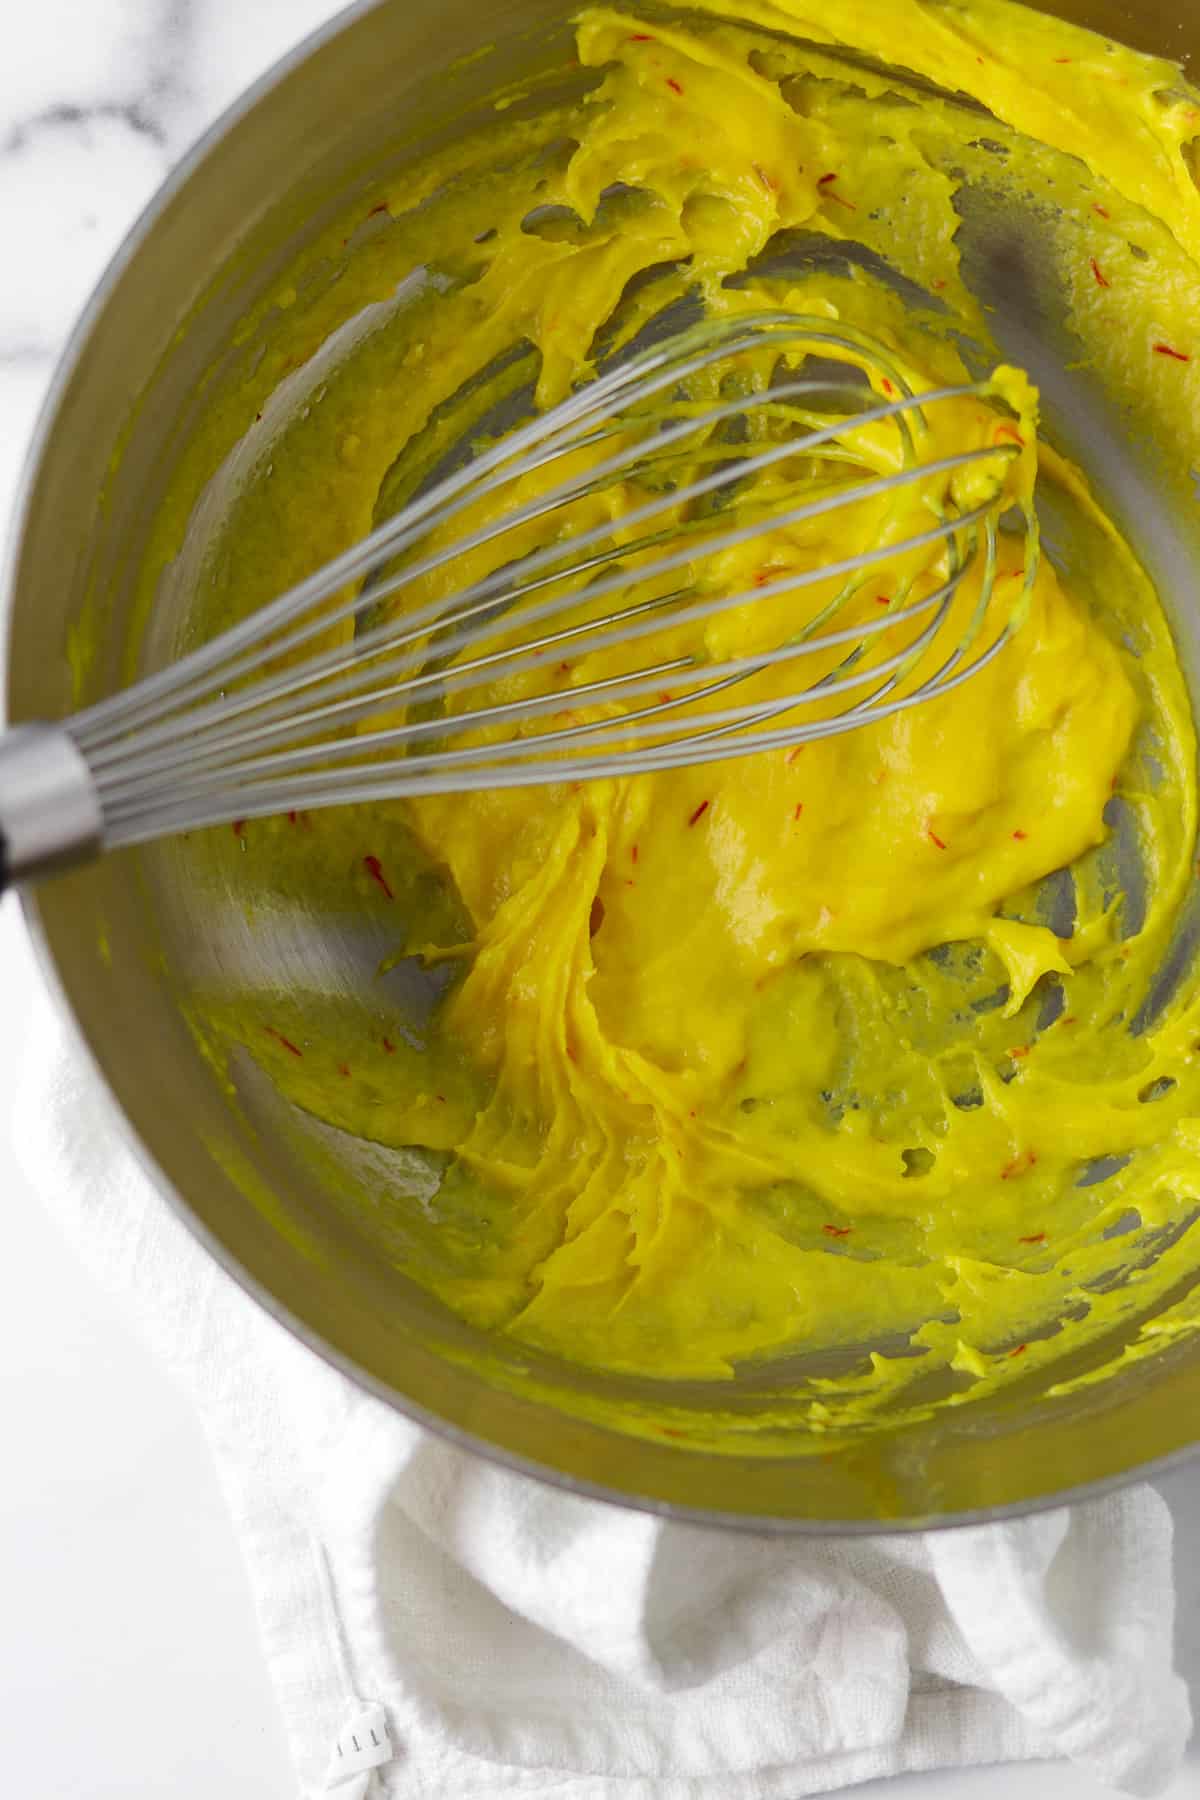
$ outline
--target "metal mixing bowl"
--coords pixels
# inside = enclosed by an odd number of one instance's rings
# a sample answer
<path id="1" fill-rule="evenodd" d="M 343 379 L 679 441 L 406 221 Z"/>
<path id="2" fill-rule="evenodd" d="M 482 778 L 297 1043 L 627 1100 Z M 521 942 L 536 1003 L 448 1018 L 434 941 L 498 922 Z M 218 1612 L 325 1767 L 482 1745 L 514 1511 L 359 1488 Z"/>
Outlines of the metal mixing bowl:
<path id="1" fill-rule="evenodd" d="M 367 1216 L 336 1201 L 329 1169 L 354 1187 L 353 1147 L 312 1140 L 270 1092 L 247 1093 L 233 1108 L 187 1027 L 179 1000 L 205 960 L 270 962 L 282 986 L 302 963 L 336 984 L 360 979 L 365 957 L 352 925 L 275 936 L 192 915 L 177 893 L 164 923 L 159 902 L 166 863 L 155 853 L 116 856 L 27 896 L 27 919 L 58 989 L 163 1193 L 234 1278 L 319 1353 L 393 1405 L 483 1453 L 582 1490 L 707 1521 L 762 1528 L 841 1531 L 979 1518 L 1077 1496 L 1184 1453 L 1200 1433 L 1200 1343 L 1182 1344 L 1091 1390 L 1052 1400 L 1044 1376 L 1006 1394 L 822 1457 L 776 1430 L 768 1454 L 710 1454 L 620 1428 L 663 1401 L 654 1384 L 588 1373 L 482 1337 L 443 1310 L 381 1254 Z M 220 369 L 239 321 L 303 243 L 356 196 L 425 146 L 486 117 L 495 88 L 538 67 L 563 72 L 569 57 L 569 11 L 556 0 L 383 0 L 346 12 L 247 94 L 168 182 L 124 245 L 73 338 L 36 435 L 15 535 L 8 609 L 7 710 L 12 720 L 63 715 L 71 703 L 67 632 L 88 604 L 106 621 L 95 691 L 118 685 L 139 554 L 192 425 L 204 375 Z M 1200 566 L 1199 526 L 1179 519 L 1145 447 L 1116 443 L 1102 477 L 1110 502 L 1158 577 L 1192 679 L 1200 662 L 1200 624 L 1184 603 L 1189 570 Z M 1171 0 L 1061 0 L 1047 10 L 1200 68 L 1200 11 Z M 1025 308 L 997 279 L 998 341 L 1043 380 L 1061 437 L 1093 443 L 1095 398 L 1076 388 L 1065 362 L 1030 336 Z M 733 1385 L 676 1388 L 671 1405 L 699 1417 L 753 1403 Z"/>

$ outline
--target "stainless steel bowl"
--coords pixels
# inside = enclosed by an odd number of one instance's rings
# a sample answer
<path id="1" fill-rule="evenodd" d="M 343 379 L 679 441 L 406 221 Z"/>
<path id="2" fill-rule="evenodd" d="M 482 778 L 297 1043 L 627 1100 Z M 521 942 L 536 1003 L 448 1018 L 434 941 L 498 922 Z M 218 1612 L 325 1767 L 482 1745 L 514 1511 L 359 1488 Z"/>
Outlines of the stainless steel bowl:
<path id="1" fill-rule="evenodd" d="M 397 1408 L 501 1461 L 611 1499 L 735 1526 L 838 1532 L 955 1521 L 1032 1508 L 1094 1490 L 1186 1452 L 1200 1434 L 1200 1344 L 1181 1345 L 1088 1392 L 1051 1400 L 1042 1382 L 822 1457 L 778 1429 L 766 1455 L 709 1454 L 622 1428 L 663 1401 L 655 1385 L 588 1373 L 479 1336 L 435 1303 L 382 1256 L 367 1215 L 339 1203 L 327 1169 L 350 1170 L 347 1154 L 326 1142 L 322 1155 L 270 1093 L 247 1094 L 232 1108 L 186 1024 L 179 999 L 205 957 L 267 956 L 288 980 L 294 957 L 318 958 L 349 983 L 363 960 L 349 927 L 340 945 L 325 925 L 304 944 L 223 934 L 176 895 L 163 974 L 161 895 L 164 862 L 123 854 L 28 895 L 27 918 L 56 984 L 162 1192 L 233 1277 L 314 1349 Z M 381 0 L 345 12 L 243 98 L 169 181 L 130 235 L 77 330 L 40 423 L 21 501 L 8 594 L 7 711 L 14 722 L 69 710 L 68 631 L 87 608 L 102 627 L 96 691 L 115 687 L 129 633 L 134 578 L 152 517 L 195 420 L 202 375 L 220 367 L 239 321 L 300 246 L 356 195 L 427 145 L 484 116 L 495 88 L 536 68 L 559 80 L 569 55 L 569 10 L 558 0 Z M 1045 9 L 1200 68 L 1200 12 L 1171 0 L 1061 0 Z M 1169 607 L 1200 560 L 1200 546 L 1176 520 L 1146 514 L 1160 485 L 1130 446 L 1125 464 L 1107 471 L 1111 495 L 1130 494 L 1123 521 L 1151 556 Z M 672 1406 L 699 1419 L 743 1404 L 737 1388 L 690 1384 L 672 1391 Z M 1071 379 L 1062 366 L 1041 367 L 1064 433 L 1073 436 Z M 1200 665 L 1200 624 L 1182 603 L 1172 610 L 1188 669 Z M 1007 346 L 1036 360 L 1037 345 Z M 1014 305 L 1009 335 L 1023 329 Z"/>

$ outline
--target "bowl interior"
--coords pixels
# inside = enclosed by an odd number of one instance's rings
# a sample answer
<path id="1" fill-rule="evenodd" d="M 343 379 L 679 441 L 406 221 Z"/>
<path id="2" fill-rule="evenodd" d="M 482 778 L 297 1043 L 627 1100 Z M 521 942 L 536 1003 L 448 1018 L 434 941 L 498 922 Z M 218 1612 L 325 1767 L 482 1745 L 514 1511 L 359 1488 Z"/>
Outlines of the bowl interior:
<path id="1" fill-rule="evenodd" d="M 1039 1377 L 999 1398 L 815 1457 L 803 1426 L 784 1417 L 745 1454 L 735 1449 L 739 1421 L 774 1403 L 770 1380 L 673 1386 L 587 1372 L 471 1330 L 401 1272 L 378 1196 L 419 1191 L 421 1170 L 292 1109 L 250 1063 L 234 1072 L 234 1094 L 201 1055 L 186 1018 L 189 995 L 216 982 L 236 992 L 296 984 L 366 1003 L 386 949 L 355 916 L 248 918 L 236 867 L 225 858 L 167 843 L 47 883 L 26 905 L 56 980 L 162 1188 L 235 1277 L 317 1349 L 392 1402 L 500 1456 L 620 1498 L 762 1527 L 868 1528 L 882 1518 L 908 1525 L 1041 1503 L 1188 1448 L 1200 1398 L 1200 1351 L 1186 1343 L 1093 1389 L 1051 1399 Z M 88 698 L 122 685 L 135 628 L 135 588 L 152 522 L 204 411 L 233 389 L 260 341 L 240 328 L 280 270 L 349 204 L 433 146 L 486 120 L 494 91 L 520 78 L 531 110 L 574 83 L 569 15 L 559 4 L 389 1 L 352 11 L 233 112 L 135 231 L 80 330 L 42 426 L 14 564 L 7 702 L 12 719 L 61 716 L 72 704 L 71 670 L 88 650 Z M 1051 270 L 1039 265 L 1025 222 L 991 190 L 964 204 L 963 251 L 1003 352 L 1029 369 L 1044 391 L 1050 435 L 1084 465 L 1161 589 L 1193 693 L 1200 693 L 1200 630 L 1191 601 L 1200 554 L 1200 525 L 1190 481 L 1161 437 L 1132 433 L 1099 384 L 1079 368 Z M 1077 4 L 1048 8 L 1165 55 L 1200 57 L 1200 26 L 1166 5 Z M 189 584 L 164 582 L 141 656 L 152 666 L 188 631 Z M 700 1444 L 720 1417 L 726 1437 L 720 1453 L 661 1438 L 649 1427 L 669 1416 Z M 389 1000 L 418 1016 L 428 997 L 403 964 L 390 975 Z M 1190 954 L 1197 921 L 1183 919 L 1179 954 Z M 1071 519 L 1053 521 L 1069 561 Z"/>

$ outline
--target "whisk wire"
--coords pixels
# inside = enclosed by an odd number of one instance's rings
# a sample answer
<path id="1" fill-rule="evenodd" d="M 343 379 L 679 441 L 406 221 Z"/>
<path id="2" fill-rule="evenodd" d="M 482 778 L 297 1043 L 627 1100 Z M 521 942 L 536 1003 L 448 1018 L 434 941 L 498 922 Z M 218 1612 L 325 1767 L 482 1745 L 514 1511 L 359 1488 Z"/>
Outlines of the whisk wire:
<path id="1" fill-rule="evenodd" d="M 101 797 L 105 843 L 113 846 L 239 817 L 380 797 L 634 775 L 790 747 L 880 720 L 954 690 L 1000 654 L 1028 610 L 1039 556 L 1036 514 L 1018 501 L 1025 583 L 988 641 L 998 575 L 1001 516 L 1014 505 L 1008 473 L 1024 448 L 1018 434 L 939 454 L 928 423 L 938 405 L 995 399 L 994 385 L 983 380 L 920 390 L 891 351 L 854 327 L 779 311 L 708 323 L 614 364 L 551 410 L 476 452 L 324 567 L 171 665 L 68 722 Z M 867 548 L 730 588 L 703 571 L 766 538 L 783 541 L 848 508 L 883 509 Z M 765 608 L 833 582 L 836 590 L 781 641 L 718 657 L 686 635 L 741 607 Z M 562 534 L 457 585 L 447 578 L 559 516 Z M 783 694 L 754 693 L 754 680 L 818 654 L 833 665 Z M 895 575 L 884 615 L 852 616 L 871 571 L 885 564 Z M 569 687 L 536 684 L 550 654 L 568 649 L 592 660 Z M 967 579 L 978 585 L 950 650 L 927 669 Z M 959 507 L 955 478 L 972 469 L 991 474 L 976 504 Z M 749 354 L 752 385 L 730 396 L 724 375 Z M 928 529 L 911 530 L 912 495 L 932 511 Z M 430 582 L 446 588 L 417 604 L 392 606 Z M 610 652 L 637 666 L 604 668 Z M 833 365 L 835 373 L 812 373 L 813 357 Z"/>
<path id="2" fill-rule="evenodd" d="M 533 470 L 571 450 L 581 448 L 588 420 L 598 414 L 607 421 L 596 436 L 612 435 L 620 427 L 611 423 L 622 391 L 632 387 L 643 402 L 725 357 L 759 346 L 760 334 L 786 334 L 802 345 L 810 339 L 822 348 L 869 359 L 887 370 L 903 398 L 877 410 L 880 419 L 914 408 L 920 421 L 924 405 L 963 394 L 964 388 L 940 390 L 915 400 L 901 372 L 873 340 L 846 329 L 831 333 L 827 319 L 760 313 L 737 321 L 716 321 L 630 359 L 578 390 L 556 408 L 487 449 L 333 561 L 208 644 L 199 646 L 165 669 L 144 679 L 135 689 L 101 702 L 76 718 L 72 729 L 98 745 L 106 732 L 144 723 L 156 699 L 176 698 L 192 678 L 212 678 L 220 668 L 233 680 L 227 660 L 243 649 L 255 650 L 255 661 L 279 628 L 313 608 L 322 609 L 321 629 L 357 610 L 357 600 L 330 611 L 329 596 L 361 579 L 408 548 L 427 531 L 430 516 L 451 517 L 484 490 L 489 479 L 510 464 Z M 846 428 L 846 420 L 826 428 L 831 437 Z M 744 399 L 725 409 L 726 416 L 746 408 Z M 693 340 L 711 339 L 705 348 L 692 351 Z M 863 414 L 857 424 L 875 423 L 873 415 Z M 540 458 L 532 452 L 551 439 Z M 450 554 L 460 555 L 467 545 L 457 545 Z M 829 383 L 811 386 L 828 393 Z"/>
<path id="3" fill-rule="evenodd" d="M 370 593 L 373 606 L 453 562 L 604 487 L 637 463 L 643 447 L 636 444 L 585 475 L 562 483 L 552 491 L 376 584 Z M 405 615 L 403 631 L 387 625 L 356 637 L 349 660 L 361 662 L 382 638 L 389 650 L 420 640 L 454 608 L 450 623 L 475 617 L 506 590 L 503 578 L 495 575 L 457 596 L 450 596 Z M 311 603 L 307 597 L 308 580 L 290 591 L 296 617 L 308 612 L 311 605 L 324 609 L 269 643 L 273 659 L 285 656 L 362 611 L 361 595 L 329 607 L 329 593 L 346 585 L 340 559 L 327 567 L 319 594 Z M 898 417 L 918 405 L 911 395 L 762 452 L 740 463 L 736 477 L 744 480 L 794 456 L 808 454 L 846 432 Z M 261 665 L 274 611 L 289 595 L 259 613 L 260 630 L 247 653 L 223 662 L 208 655 L 210 646 L 200 646 L 163 675 L 182 676 L 191 664 L 198 696 L 209 693 L 214 679 L 227 686 Z M 76 736 L 101 765 L 104 747 L 136 724 L 145 732 L 155 715 L 154 696 L 147 693 L 145 703 L 119 718 L 104 704 L 76 720 Z M 677 492 L 659 496 L 628 512 L 621 521 L 626 531 L 669 510 L 689 505 L 732 485 L 729 470 L 719 470 Z M 393 559 L 422 535 L 416 525 L 397 535 L 386 524 L 362 542 L 355 559 L 373 545 L 372 565 Z M 747 409 L 744 401 L 730 403 L 696 421 L 691 419 L 663 432 L 654 445 L 658 451 Z M 525 560 L 525 574 L 544 569 L 560 581 L 580 572 L 581 564 L 555 569 L 562 552 L 551 546 Z M 471 491 L 446 501 L 446 521 L 512 478 L 504 474 L 503 480 L 481 481 Z M 158 713 L 187 704 L 191 693 L 179 682 L 158 690 Z M 574 536 L 573 553 L 607 541 L 612 531 L 611 520 Z M 347 665 L 332 658 L 310 664 L 312 680 L 339 672 Z M 789 383 L 787 392 L 830 392 L 829 383 Z M 922 396 L 925 404 L 963 394 L 959 388 Z M 240 627 L 234 627 L 223 640 L 230 650 L 239 648 Z M 779 527 L 818 514 L 801 511 L 775 522 Z M 961 453 L 963 464 L 978 460 L 978 452 Z M 912 478 L 940 472 L 931 464 Z M 202 720 L 203 712 L 192 715 L 193 730 Z M 457 476 L 445 485 L 461 485 Z M 625 555 L 639 546 L 625 546 Z"/>
<path id="4" fill-rule="evenodd" d="M 419 675 L 362 693 L 371 671 L 352 672 L 339 698 L 303 713 L 291 710 L 289 703 L 299 689 L 317 682 L 349 665 L 339 660 L 336 669 L 322 663 L 317 674 L 303 681 L 267 684 L 240 710 L 235 703 L 215 703 L 214 724 L 220 729 L 262 700 L 267 716 L 207 749 L 214 768 L 254 746 L 269 742 L 290 743 L 312 731 L 324 731 L 365 718 L 384 707 L 411 704 L 447 688 L 447 674 Z M 698 668 L 695 680 L 713 680 L 728 672 L 740 679 L 754 670 L 892 632 L 900 621 L 918 616 L 937 603 L 932 595 L 906 610 L 786 645 L 776 652 Z M 203 724 L 192 714 L 186 744 L 177 743 L 168 760 L 159 755 L 155 739 L 124 762 L 109 789 L 115 800 L 126 786 L 146 777 L 155 787 L 162 771 L 194 765 Z M 568 698 L 574 706 L 604 691 L 611 700 L 648 691 L 668 664 L 638 674 L 526 701 L 523 717 L 562 706 Z M 508 676 L 525 673 L 537 666 L 539 645 L 537 640 L 516 650 L 454 668 L 450 691 L 468 690 L 494 680 L 497 660 L 504 660 Z M 359 757 L 370 749 L 397 748 L 420 731 L 418 721 L 385 732 L 358 736 L 333 746 L 321 740 L 291 754 L 316 762 L 338 754 Z M 594 654 L 659 633 L 661 626 L 656 618 L 617 623 L 610 614 L 591 625 L 581 625 L 578 632 L 596 631 L 589 647 Z M 763 602 L 765 591 L 751 588 L 734 595 L 714 595 L 674 609 L 671 616 L 674 627 L 702 623 L 737 606 Z M 776 596 L 873 565 L 880 553 L 872 551 L 779 578 L 767 592 Z M 937 526 L 893 546 L 889 554 L 898 557 L 945 541 L 945 526 Z M 562 610 L 557 600 L 522 615 L 529 624 Z M 628 577 L 617 575 L 596 586 L 592 598 L 626 585 Z M 982 522 L 989 509 L 983 504 L 957 522 L 964 529 Z M 420 668 L 418 654 L 400 658 L 400 669 Z M 451 639 L 449 649 L 464 647 L 471 639 L 465 633 Z M 947 584 L 951 596 L 961 582 L 961 574 Z M 465 723 L 475 727 L 483 716 L 475 712 Z M 102 775 L 106 765 L 97 758 L 96 768 Z M 691 556 L 671 561 L 676 568 Z M 449 721 L 437 722 L 444 733 Z"/>
<path id="5" fill-rule="evenodd" d="M 422 666 L 423 651 L 395 654 L 421 642 L 426 633 L 406 618 L 403 630 L 379 625 L 353 642 L 321 654 L 302 667 L 261 682 L 245 695 L 219 698 L 195 709 L 188 717 L 189 756 L 211 722 L 219 731 L 247 711 L 261 712 L 272 702 L 287 703 L 304 690 L 344 674 L 343 696 L 359 691 L 374 678 L 368 663 L 376 653 L 387 653 L 394 675 Z M 776 584 L 776 592 L 791 591 L 891 558 L 895 559 L 944 539 L 946 529 L 939 527 L 897 545 L 885 546 Z M 448 621 L 460 628 L 438 644 L 443 655 L 468 647 L 472 640 L 466 626 L 499 597 L 520 598 L 525 589 L 506 589 L 503 577 L 492 576 L 465 590 Z M 854 499 L 864 501 L 978 461 L 978 453 L 966 451 L 859 486 Z M 777 531 L 805 523 L 845 507 L 845 496 L 832 495 L 779 514 L 771 523 Z M 733 597 L 723 596 L 673 614 L 672 624 L 692 623 L 758 597 L 752 590 Z M 638 580 L 645 585 L 694 562 L 695 549 L 686 545 L 638 571 Z M 522 609 L 521 624 L 527 630 L 579 603 L 573 592 Z M 709 555 L 731 550 L 762 535 L 762 525 L 752 523 L 715 536 L 708 546 Z M 142 728 L 140 750 L 147 756 L 164 742 L 178 737 L 174 721 L 159 728 Z M 629 586 L 629 576 L 621 569 L 589 587 L 590 601 Z M 120 740 L 114 747 L 94 746 L 82 735 L 98 773 L 123 756 Z M 365 703 L 342 699 L 334 709 L 321 709 L 324 719 L 362 717 Z M 440 677 L 390 687 L 391 698 L 413 697 Z M 611 524 L 583 533 L 574 542 L 585 549 L 611 535 Z M 656 501 L 628 515 L 625 524 L 635 525 L 665 509 Z M 545 568 L 555 552 L 537 553 L 521 565 L 526 572 Z M 313 718 L 289 712 L 286 717 L 293 730 L 305 729 Z M 576 564 L 555 573 L 561 581 L 579 572 Z M 613 639 L 600 635 L 593 648 L 608 648 Z M 624 556 L 638 554 L 637 544 L 625 547 Z M 689 489 L 673 503 L 691 498 L 696 489 Z M 629 636 L 645 635 L 631 626 Z M 766 463 L 755 457 L 750 467 Z M 875 621 L 864 630 L 880 629 Z"/>

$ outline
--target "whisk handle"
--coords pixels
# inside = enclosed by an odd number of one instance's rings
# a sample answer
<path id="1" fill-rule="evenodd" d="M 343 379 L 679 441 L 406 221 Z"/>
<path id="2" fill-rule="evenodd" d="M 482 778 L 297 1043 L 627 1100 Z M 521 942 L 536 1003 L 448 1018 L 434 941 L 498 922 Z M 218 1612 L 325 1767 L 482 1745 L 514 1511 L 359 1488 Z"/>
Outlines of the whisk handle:
<path id="1" fill-rule="evenodd" d="M 0 734 L 0 892 L 16 883 L 37 878 L 88 859 L 100 849 L 103 821 L 96 787 L 83 754 L 64 727 L 30 723 Z"/>

